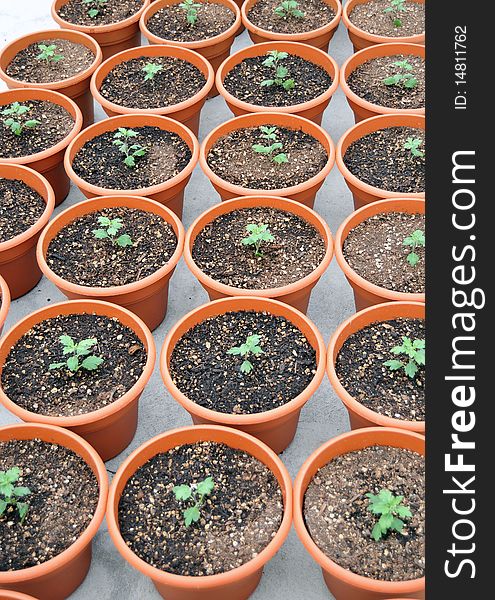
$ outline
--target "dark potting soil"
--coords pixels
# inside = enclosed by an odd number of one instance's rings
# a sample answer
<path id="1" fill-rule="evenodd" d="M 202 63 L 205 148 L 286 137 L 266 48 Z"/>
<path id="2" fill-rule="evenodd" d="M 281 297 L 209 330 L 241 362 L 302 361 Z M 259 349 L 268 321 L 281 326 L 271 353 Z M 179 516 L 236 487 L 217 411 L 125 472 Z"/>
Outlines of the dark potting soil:
<path id="1" fill-rule="evenodd" d="M 46 206 L 45 202 L 40 194 L 20 180 L 8 179 L 0 177 L 0 243 L 5 242 L 19 235 L 34 225 L 40 218 L 45 210 Z"/>
<path id="2" fill-rule="evenodd" d="M 107 0 L 103 5 L 95 1 L 92 3 L 86 3 L 82 0 L 69 0 L 58 11 L 58 15 L 67 22 L 85 26 L 100 26 L 119 22 L 131 17 L 140 10 L 143 4 L 144 0 Z M 97 16 L 92 17 L 87 13 L 96 8 L 98 12 Z"/>
<path id="3" fill-rule="evenodd" d="M 121 286 L 143 279 L 158 270 L 169 261 L 177 246 L 177 238 L 172 228 L 161 216 L 142 210 L 123 207 L 115 207 L 101 210 L 79 217 L 65 226 L 51 241 L 48 247 L 46 259 L 49 266 L 58 275 L 69 282 L 92 287 L 102 287 Z M 131 237 L 132 246 L 120 246 L 109 238 L 97 239 L 93 232 L 103 227 L 97 222 L 99 217 L 106 217 L 110 219 L 121 219 L 122 226 L 114 237 L 116 239 L 125 234 Z"/>
<path id="4" fill-rule="evenodd" d="M 425 247 L 417 247 L 414 251 L 420 259 L 414 267 L 408 263 L 407 257 L 412 250 L 411 246 L 404 245 L 404 240 L 417 230 L 425 231 L 425 214 L 412 214 L 400 212 L 391 212 L 378 214 L 367 219 L 352 229 L 349 233 L 343 245 L 343 253 L 346 260 L 356 273 L 371 283 L 390 290 L 406 293 L 425 293 Z"/>
<path id="5" fill-rule="evenodd" d="M 267 56 L 247 58 L 233 68 L 224 79 L 223 84 L 227 91 L 235 97 L 242 101 L 257 105 L 271 107 L 271 106 L 284 107 L 296 105 L 315 99 L 329 89 L 332 83 L 332 78 L 322 67 L 298 56 L 290 54 L 278 63 L 288 69 L 287 79 L 292 79 L 296 85 L 291 89 L 286 90 L 280 85 L 261 86 L 262 82 L 273 79 L 275 73 L 274 68 L 262 65 Z"/>
<path id="6" fill-rule="evenodd" d="M 314 227 L 299 217 L 291 213 L 268 207 L 257 207 L 236 210 L 216 218 L 203 229 L 195 239 L 192 251 L 192 257 L 199 268 L 210 277 L 222 283 L 233 287 L 245 289 L 264 289 L 284 286 L 299 280 L 313 272 L 322 261 L 326 251 L 325 242 Z M 263 256 L 256 256 L 254 246 L 242 244 L 242 240 L 249 235 L 245 229 L 248 224 L 265 224 L 274 238 L 273 242 L 263 242 L 260 249 Z"/>
<path id="7" fill-rule="evenodd" d="M 258 153 L 253 150 L 253 145 L 258 144 L 265 146 L 271 146 L 272 142 L 262 137 L 263 133 L 259 127 L 237 129 L 218 139 L 211 148 L 207 157 L 208 164 L 214 173 L 226 181 L 245 188 L 268 190 L 285 188 L 297 185 L 318 174 L 324 167 L 328 159 L 327 152 L 320 142 L 312 136 L 300 130 L 296 130 L 280 127 L 276 129 L 277 142 L 282 143 L 282 148 L 272 154 L 285 153 L 289 161 L 281 164 L 275 163 L 271 155 Z M 265 127 L 275 127 L 268 123 Z"/>
<path id="8" fill-rule="evenodd" d="M 404 5 L 405 11 L 384 12 L 391 4 L 390 0 L 370 0 L 362 4 L 357 4 L 349 14 L 349 19 L 355 26 L 368 33 L 376 35 L 391 37 L 405 37 L 422 34 L 425 30 L 425 4 L 407 0 Z M 393 24 L 396 18 L 400 19 L 402 25 L 397 27 Z"/>
<path id="9" fill-rule="evenodd" d="M 100 90 L 101 95 L 109 101 L 124 107 L 142 109 L 151 109 L 172 106 L 189 99 L 199 92 L 206 85 L 206 79 L 200 70 L 188 61 L 172 57 L 157 57 L 136 58 L 119 64 L 110 71 L 103 81 Z M 163 68 L 150 80 L 145 80 L 146 73 L 142 69 L 148 64 L 159 65 Z"/>
<path id="10" fill-rule="evenodd" d="M 206 441 L 176 447 L 155 456 L 137 470 L 127 483 L 120 499 L 118 516 L 121 535 L 131 550 L 147 563 L 164 571 L 186 576 L 205 576 L 229 571 L 253 559 L 269 544 L 279 529 L 283 514 L 282 494 L 276 478 L 266 466 L 251 455 L 220 443 Z M 200 521 L 185 527 L 183 512 L 193 503 L 176 500 L 172 487 L 177 485 L 196 485 L 211 476 L 216 486 L 200 508 Z"/>
<path id="11" fill-rule="evenodd" d="M 419 193 L 425 191 L 425 157 L 414 156 L 410 150 L 405 148 L 408 138 L 421 139 L 419 151 L 425 154 L 425 133 L 423 129 L 408 127 L 389 127 L 368 134 L 350 144 L 344 155 L 344 163 L 351 173 L 364 183 L 386 191 L 408 193 Z"/>
<path id="12" fill-rule="evenodd" d="M 33 440 L 20 440 L 0 441 L 0 471 L 5 471 L 13 467 L 19 467 L 21 474 L 15 485 L 28 487 L 31 493 L 21 499 L 29 504 L 29 510 L 22 525 L 16 511 L 9 507 L 0 518 L 0 572 L 20 570 L 41 564 L 58 555 L 74 543 L 90 524 L 98 503 L 99 489 L 97 479 L 85 461 L 72 451 L 62 446 L 35 439 Z"/>
<path id="13" fill-rule="evenodd" d="M 424 457 L 410 450 L 384 446 L 373 446 L 336 457 L 319 469 L 308 486 L 304 500 L 304 516 L 307 528 L 313 540 L 323 553 L 342 567 L 364 577 L 388 581 L 404 581 L 423 577 L 425 567 L 425 499 L 424 478 L 425 464 Z M 373 539 L 371 532 L 379 517 L 368 510 L 369 500 L 364 494 L 370 493 L 376 495 L 383 489 L 387 489 L 395 496 L 404 496 L 402 505 L 410 508 L 413 517 L 403 519 L 405 526 L 402 532 L 388 531 L 378 542 Z"/>
<path id="14" fill-rule="evenodd" d="M 27 106 L 30 110 L 19 116 L 3 113 L 12 108 L 12 104 L 0 105 L 0 117 L 2 122 L 0 128 L 0 158 L 16 158 L 31 155 L 49 149 L 61 141 L 70 133 L 74 126 L 74 120 L 71 114 L 62 106 L 46 101 L 31 100 L 20 102 L 21 106 Z M 22 125 L 31 120 L 39 120 L 39 124 L 32 128 L 23 128 L 21 135 L 17 135 L 4 123 L 11 118 Z"/>
<path id="15" fill-rule="evenodd" d="M 390 108 L 405 110 L 425 108 L 425 62 L 422 57 L 410 55 L 394 55 L 383 57 L 375 58 L 360 65 L 351 73 L 347 79 L 348 86 L 355 94 L 364 100 L 373 104 Z M 407 61 L 412 68 L 409 72 L 417 81 L 415 88 L 407 88 L 402 84 L 386 85 L 383 80 L 398 74 L 406 73 L 394 63 Z"/>
<path id="16" fill-rule="evenodd" d="M 295 17 L 291 16 L 287 18 L 275 14 L 274 10 L 281 4 L 281 0 L 258 0 L 247 14 L 249 21 L 262 29 L 279 33 L 285 33 L 292 34 L 308 32 L 319 28 L 331 22 L 335 17 L 335 13 L 331 6 L 322 0 L 298 0 L 298 9 L 304 13 L 304 17 Z"/>
<path id="17" fill-rule="evenodd" d="M 65 39 L 53 38 L 39 41 L 28 46 L 16 54 L 6 69 L 6 74 L 17 80 L 33 83 L 49 83 L 64 80 L 76 75 L 89 68 L 94 61 L 95 56 L 86 46 Z M 41 52 L 39 45 L 56 45 L 55 54 L 64 57 L 56 61 L 41 60 L 37 58 Z"/>
<path id="18" fill-rule="evenodd" d="M 263 412 L 282 406 L 303 392 L 314 377 L 317 368 L 315 351 L 301 331 L 286 319 L 263 312 L 239 311 L 209 318 L 190 329 L 177 343 L 170 357 L 170 373 L 175 384 L 189 399 L 203 407 L 223 413 L 242 414 L 251 414 Z M 250 335 L 259 335 L 262 353 L 245 357 L 228 353 L 229 349 L 241 346 Z M 254 367 L 250 373 L 242 373 L 240 367 L 246 357 Z"/>
<path id="19" fill-rule="evenodd" d="M 3 390 L 10 400 L 19 406 L 34 413 L 52 416 L 75 416 L 95 411 L 114 402 L 130 390 L 142 374 L 146 360 L 146 351 L 141 341 L 131 329 L 121 324 L 117 319 L 93 314 L 70 314 L 47 319 L 35 325 L 18 340 L 8 354 L 1 375 Z M 91 348 L 90 354 L 104 359 L 96 369 L 90 371 L 81 367 L 75 374 L 65 366 L 55 369 L 49 369 L 51 363 L 65 362 L 70 355 L 63 355 L 63 346 L 60 340 L 61 335 L 68 335 L 77 343 L 94 337 L 98 342 Z"/>
<path id="20" fill-rule="evenodd" d="M 166 6 L 156 12 L 147 22 L 147 27 L 149 31 L 159 38 L 180 42 L 192 42 L 204 40 L 220 35 L 235 23 L 235 14 L 226 6 L 210 2 L 196 2 L 197 19 L 193 26 L 188 23 L 186 17 L 187 12 L 178 5 Z"/>
<path id="21" fill-rule="evenodd" d="M 130 140 L 130 144 L 138 144 L 148 150 L 144 155 L 135 159 L 135 167 L 129 167 L 124 163 L 125 155 L 113 142 L 118 129 L 106 132 L 87 141 L 74 157 L 72 164 L 75 173 L 90 184 L 109 189 L 126 190 L 132 190 L 148 187 L 162 183 L 170 179 L 182 171 L 192 158 L 192 154 L 187 144 L 175 133 L 152 126 L 145 126 L 132 129 L 139 134 Z"/>
<path id="22" fill-rule="evenodd" d="M 349 336 L 342 346 L 337 356 L 335 370 L 341 384 L 353 398 L 371 410 L 391 418 L 414 421 L 425 421 L 425 368 L 420 366 L 414 379 L 409 377 L 402 368 L 394 371 L 383 364 L 389 360 L 400 360 L 407 364 L 408 359 L 404 354 L 396 355 L 392 353 L 392 348 L 402 345 L 404 335 L 412 341 L 417 339 L 425 340 L 425 323 L 423 319 L 399 318 L 391 320 L 374 323 Z"/>

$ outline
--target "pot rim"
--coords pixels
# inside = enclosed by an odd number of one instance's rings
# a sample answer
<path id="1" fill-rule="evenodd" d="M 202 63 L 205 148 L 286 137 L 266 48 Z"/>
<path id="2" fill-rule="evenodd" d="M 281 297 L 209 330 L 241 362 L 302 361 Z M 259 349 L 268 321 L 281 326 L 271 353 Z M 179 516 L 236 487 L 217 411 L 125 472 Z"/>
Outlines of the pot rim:
<path id="1" fill-rule="evenodd" d="M 0 310 L 0 331 L 5 323 L 9 310 L 11 302 L 11 297 L 9 288 L 4 278 L 0 274 L 0 297 L 1 301 Z"/>

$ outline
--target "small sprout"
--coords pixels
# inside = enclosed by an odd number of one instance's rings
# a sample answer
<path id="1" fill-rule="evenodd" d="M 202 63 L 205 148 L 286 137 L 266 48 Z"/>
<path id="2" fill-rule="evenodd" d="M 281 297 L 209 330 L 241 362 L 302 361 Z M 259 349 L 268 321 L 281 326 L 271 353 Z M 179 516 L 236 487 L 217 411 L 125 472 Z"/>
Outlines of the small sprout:
<path id="1" fill-rule="evenodd" d="M 163 69 L 163 65 L 159 64 L 147 62 L 145 65 L 142 69 L 142 71 L 146 73 L 145 74 L 144 80 L 146 81 L 154 79 L 155 75 Z"/>
<path id="2" fill-rule="evenodd" d="M 104 362 L 102 358 L 91 354 L 92 349 L 97 343 L 97 339 L 91 338 L 83 340 L 76 344 L 69 335 L 62 335 L 59 339 L 63 347 L 63 356 L 71 354 L 65 362 L 52 363 L 48 366 L 50 370 L 59 369 L 63 367 L 67 367 L 71 373 L 76 373 L 82 368 L 89 371 L 95 370 Z M 80 357 L 85 357 L 80 364 Z"/>
<path id="3" fill-rule="evenodd" d="M 117 146 L 121 152 L 125 155 L 124 164 L 130 168 L 136 167 L 136 157 L 142 157 L 148 152 L 148 148 L 140 145 L 141 144 L 130 144 L 130 140 L 137 137 L 138 133 L 131 129 L 121 128 L 113 135 L 114 139 L 113 144 Z"/>
<path id="4" fill-rule="evenodd" d="M 15 466 L 5 471 L 0 471 L 0 516 L 5 513 L 9 506 L 16 510 L 19 516 L 21 525 L 23 523 L 29 510 L 29 504 L 26 502 L 19 501 L 19 499 L 31 494 L 31 490 L 26 487 L 13 485 L 18 481 L 21 473 L 19 468 Z"/>
<path id="5" fill-rule="evenodd" d="M 402 21 L 399 14 L 401 12 L 405 12 L 407 9 L 405 5 L 405 0 L 391 0 L 389 6 L 383 10 L 384 13 L 390 13 L 393 23 L 394 27 L 402 27 Z"/>
<path id="6" fill-rule="evenodd" d="M 404 362 L 395 358 L 382 363 L 392 371 L 403 369 L 408 377 L 414 379 L 420 367 L 425 365 L 425 340 L 421 339 L 415 339 L 413 342 L 408 336 L 402 336 L 403 345 L 393 347 L 391 351 L 394 355 L 404 355 L 408 358 L 408 362 Z"/>
<path id="7" fill-rule="evenodd" d="M 56 54 L 56 45 L 54 44 L 48 46 L 44 44 L 39 44 L 38 49 L 40 50 L 40 54 L 36 56 L 36 60 L 45 60 L 48 64 L 57 62 L 64 58 L 62 54 Z"/>
<path id="8" fill-rule="evenodd" d="M 387 489 L 382 489 L 377 496 L 367 492 L 366 496 L 369 500 L 368 510 L 376 515 L 380 515 L 379 519 L 372 529 L 372 536 L 376 542 L 390 530 L 394 530 L 401 534 L 404 528 L 404 522 L 400 519 L 413 517 L 409 507 L 402 505 L 404 498 L 403 496 L 395 496 Z"/>
<path id="9" fill-rule="evenodd" d="M 257 144 L 252 145 L 253 150 L 257 153 L 270 156 L 275 163 L 280 164 L 288 162 L 288 156 L 284 153 L 273 154 L 278 150 L 282 149 L 283 145 L 278 141 L 276 128 L 272 127 L 261 126 L 260 129 L 262 133 L 261 137 L 273 142 L 269 145 Z"/>
<path id="10" fill-rule="evenodd" d="M 260 249 L 262 242 L 271 242 L 275 239 L 269 230 L 268 225 L 264 224 L 249 224 L 246 226 L 246 230 L 249 235 L 241 240 L 242 245 L 254 245 L 255 249 L 255 256 L 258 257 L 264 256 Z"/>
<path id="11" fill-rule="evenodd" d="M 263 61 L 263 65 L 274 69 L 274 75 L 272 79 L 263 80 L 260 86 L 266 87 L 274 85 L 283 87 L 287 91 L 295 87 L 295 83 L 293 79 L 287 77 L 288 75 L 288 69 L 284 66 L 279 64 L 279 61 L 287 58 L 288 54 L 285 52 L 279 52 L 275 50 L 267 52 L 267 58 Z"/>
<path id="12" fill-rule="evenodd" d="M 198 522 L 201 516 L 200 510 L 205 500 L 206 496 L 209 496 L 216 486 L 212 477 L 208 477 L 199 483 L 190 485 L 184 484 L 178 486 L 174 486 L 173 492 L 177 501 L 194 503 L 183 511 L 184 522 L 187 528 L 194 522 Z"/>
<path id="13" fill-rule="evenodd" d="M 9 117 L 9 118 L 3 120 L 3 124 L 12 131 L 15 135 L 20 136 L 25 129 L 32 129 L 41 123 L 36 119 L 29 119 L 21 123 L 20 117 L 30 111 L 29 107 L 21 104 L 18 102 L 13 102 L 10 107 L 2 111 L 2 115 Z"/>
<path id="14" fill-rule="evenodd" d="M 295 18 L 300 19 L 305 17 L 305 13 L 299 9 L 299 3 L 294 0 L 284 0 L 274 9 L 274 13 L 278 16 L 287 19 L 292 17 Z"/>
<path id="15" fill-rule="evenodd" d="M 194 0 L 184 0 L 178 5 L 186 14 L 186 20 L 190 27 L 194 26 L 198 18 L 197 9 L 201 7 L 201 4 L 194 2 Z"/>
<path id="16" fill-rule="evenodd" d="M 260 344 L 260 336 L 256 334 L 247 337 L 245 342 L 239 347 L 233 347 L 229 349 L 227 353 L 233 355 L 239 355 L 244 358 L 244 360 L 240 368 L 240 372 L 248 374 L 255 368 L 248 358 L 251 355 L 256 356 L 263 353 L 263 351 L 259 344 Z"/>
<path id="17" fill-rule="evenodd" d="M 393 86 L 400 85 L 408 89 L 412 89 L 417 86 L 418 82 L 411 71 L 413 70 L 413 66 L 406 60 L 393 62 L 393 66 L 397 67 L 397 72 L 393 75 L 384 79 L 383 78 L 383 83 L 388 86 Z"/>
<path id="18" fill-rule="evenodd" d="M 408 137 L 406 142 L 404 144 L 403 149 L 410 150 L 411 154 L 415 157 L 424 157 L 424 153 L 418 149 L 421 145 L 423 141 L 419 138 Z"/>
<path id="19" fill-rule="evenodd" d="M 87 13 L 90 18 L 95 18 L 100 13 L 100 9 L 106 4 L 108 0 L 83 0 L 83 4 L 85 4 L 91 7 L 93 7 L 88 9 Z"/>
<path id="20" fill-rule="evenodd" d="M 425 247 L 425 233 L 421 230 L 415 230 L 410 236 L 406 237 L 403 241 L 403 245 L 407 247 L 411 247 L 411 251 L 407 257 L 407 261 L 410 265 L 414 267 L 419 261 L 419 257 L 416 252 L 416 248 L 421 247 Z"/>
<path id="21" fill-rule="evenodd" d="M 112 243 L 122 247 L 130 246 L 133 244 L 132 240 L 128 234 L 123 234 L 116 238 L 116 235 L 123 226 L 122 220 L 120 218 L 110 219 L 104 216 L 98 216 L 98 224 L 103 228 L 96 229 L 92 231 L 95 238 L 100 239 L 110 239 Z"/>

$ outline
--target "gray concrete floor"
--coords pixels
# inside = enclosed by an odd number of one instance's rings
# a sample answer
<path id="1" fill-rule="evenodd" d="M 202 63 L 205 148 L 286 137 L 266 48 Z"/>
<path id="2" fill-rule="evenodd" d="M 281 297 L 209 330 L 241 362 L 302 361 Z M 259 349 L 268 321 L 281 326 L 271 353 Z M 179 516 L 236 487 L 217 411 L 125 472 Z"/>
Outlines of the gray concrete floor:
<path id="1" fill-rule="evenodd" d="M 72 600 L 154 600 L 160 597 L 149 580 L 127 564 L 113 546 L 104 523 L 95 538 L 93 560 L 89 575 L 79 589 L 71 596 Z M 321 578 L 321 573 L 292 530 L 281 550 L 267 566 L 260 586 L 252 596 L 253 600 L 321 600 L 331 597 Z M 320 388 L 303 409 L 295 440 L 281 456 L 293 479 L 306 458 L 325 441 L 349 429 L 347 413 L 325 378 Z M 157 363 L 152 377 L 141 398 L 138 431 L 132 443 L 121 455 L 107 463 L 110 476 L 130 453 L 145 441 L 166 430 L 191 424 L 188 415 L 173 399 L 162 383 Z M 312 293 L 308 314 L 320 330 L 326 342 L 339 324 L 355 311 L 351 291 L 335 259 Z M 20 35 L 37 30 L 55 27 L 49 12 L 51 0 L 1 0 L 0 5 L 0 41 L 2 45 Z M 181 260 L 171 281 L 169 307 L 165 321 L 154 333 L 158 354 L 168 331 L 175 322 L 190 310 L 207 301 L 206 294 Z M 317 196 L 315 208 L 326 220 L 333 234 L 353 208 L 352 198 L 338 170 L 335 166 Z M 220 200 L 198 165 L 186 190 L 183 222 L 186 229 L 199 214 Z M 48 303 L 61 301 L 66 298 L 44 277 L 38 286 L 27 295 L 13 302 L 5 327 L 5 331 L 24 316 Z M 324 116 L 323 126 L 330 134 L 335 143 L 353 123 L 352 114 L 340 89 L 333 98 Z M 200 142 L 211 129 L 232 116 L 222 97 L 207 101 L 201 116 Z M 340 66 L 353 51 L 342 23 L 330 44 L 330 53 Z M 82 200 L 84 196 L 73 186 L 68 198 L 56 212 Z M 0 425 L 15 423 L 17 419 L 0 406 Z M 245 31 L 235 41 L 233 51 L 251 44 Z M 104 118 L 103 110 L 96 106 L 96 120 Z M 1 81 L 0 89 L 6 88 Z"/>

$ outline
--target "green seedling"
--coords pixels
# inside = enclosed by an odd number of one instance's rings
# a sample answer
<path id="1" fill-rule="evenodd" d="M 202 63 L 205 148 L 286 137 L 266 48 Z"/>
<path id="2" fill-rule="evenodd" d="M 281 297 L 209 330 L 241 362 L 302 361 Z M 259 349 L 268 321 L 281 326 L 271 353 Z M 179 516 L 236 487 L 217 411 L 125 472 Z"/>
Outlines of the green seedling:
<path id="1" fill-rule="evenodd" d="M 255 368 L 248 358 L 250 355 L 256 356 L 263 353 L 263 351 L 260 345 L 260 336 L 256 334 L 247 337 L 245 342 L 239 347 L 233 347 L 229 349 L 227 353 L 233 355 L 240 355 L 244 360 L 240 368 L 240 372 L 248 374 Z"/>
<path id="2" fill-rule="evenodd" d="M 121 247 L 132 246 L 133 242 L 128 234 L 123 234 L 118 237 L 115 236 L 123 226 L 122 220 L 119 218 L 111 219 L 104 216 L 98 216 L 98 222 L 101 228 L 93 230 L 92 232 L 95 238 L 100 239 L 107 239 L 111 240 L 112 244 L 117 245 Z"/>
<path id="3" fill-rule="evenodd" d="M 66 361 L 49 364 L 49 370 L 59 369 L 63 367 L 67 367 L 71 373 L 77 373 L 81 368 L 90 371 L 95 370 L 104 362 L 102 358 L 91 354 L 93 348 L 97 343 L 97 339 L 93 338 L 85 339 L 77 343 L 68 335 L 62 335 L 59 339 L 63 349 L 63 356 L 70 355 Z"/>
<path id="4" fill-rule="evenodd" d="M 392 354 L 399 356 L 400 355 L 404 355 L 407 361 L 396 359 L 389 360 L 382 363 L 392 371 L 403 369 L 407 376 L 414 379 L 420 367 L 425 365 L 425 340 L 421 339 L 412 340 L 406 336 L 402 336 L 402 345 L 393 347 L 391 350 Z"/>
<path id="5" fill-rule="evenodd" d="M 87 13 L 90 18 L 94 18 L 100 14 L 100 9 L 106 4 L 108 0 L 83 0 L 83 4 L 85 4 L 89 6 L 90 7 L 87 12 Z"/>
<path id="6" fill-rule="evenodd" d="M 131 129 L 119 128 L 117 132 L 113 135 L 114 139 L 113 144 L 117 146 L 121 152 L 125 155 L 124 164 L 130 168 L 134 168 L 136 165 L 136 158 L 144 156 L 148 152 L 148 148 L 136 143 L 137 144 L 131 144 L 130 140 L 138 136 L 137 132 Z"/>
<path id="7" fill-rule="evenodd" d="M 379 519 L 372 529 L 372 536 L 375 541 L 379 541 L 390 529 L 402 534 L 404 527 L 404 523 L 401 519 L 413 517 L 409 507 L 402 505 L 404 498 L 403 496 L 395 496 L 387 489 L 382 489 L 377 496 L 367 492 L 366 496 L 369 500 L 368 510 L 376 515 L 380 515 Z"/>
<path id="8" fill-rule="evenodd" d="M 382 11 L 391 15 L 392 20 L 395 27 L 402 27 L 402 21 L 400 17 L 400 13 L 406 11 L 407 9 L 405 5 L 405 0 L 391 0 L 389 6 Z"/>
<path id="9" fill-rule="evenodd" d="M 399 85 L 411 90 L 416 87 L 418 83 L 418 81 L 412 72 L 414 67 L 406 60 L 393 62 L 393 64 L 397 69 L 395 74 L 384 79 L 383 78 L 383 83 L 388 86 L 394 86 Z"/>
<path id="10" fill-rule="evenodd" d="M 43 60 L 47 62 L 47 64 L 54 63 L 58 62 L 64 58 L 62 54 L 56 54 L 56 45 L 53 44 L 48 46 L 44 44 L 39 44 L 38 49 L 40 50 L 40 54 L 36 56 L 36 60 Z"/>
<path id="11" fill-rule="evenodd" d="M 261 137 L 272 142 L 270 145 L 256 144 L 252 146 L 253 150 L 257 153 L 270 156 L 275 163 L 280 164 L 288 162 L 288 156 L 284 153 L 276 153 L 276 151 L 281 150 L 283 146 L 281 142 L 278 141 L 277 132 L 277 128 L 271 127 L 261 126 L 260 129 L 262 133 Z"/>
<path id="12" fill-rule="evenodd" d="M 198 18 L 197 9 L 201 7 L 201 4 L 194 2 L 194 0 L 184 0 L 179 6 L 186 14 L 186 20 L 190 27 L 194 26 Z"/>
<path id="13" fill-rule="evenodd" d="M 425 247 L 425 233 L 421 230 L 415 230 L 410 236 L 406 237 L 403 241 L 403 245 L 407 247 L 411 247 L 411 251 L 407 257 L 407 261 L 411 266 L 415 266 L 419 262 L 419 257 L 415 250 L 419 247 Z"/>
<path id="14" fill-rule="evenodd" d="M 19 102 L 15 102 L 10 105 L 10 108 L 4 109 L 1 113 L 9 118 L 3 120 L 3 124 L 12 131 L 15 135 L 20 136 L 25 129 L 33 129 L 41 123 L 36 119 L 29 119 L 23 122 L 19 118 L 30 111 L 30 107 L 20 104 Z"/>
<path id="15" fill-rule="evenodd" d="M 305 13 L 299 9 L 299 3 L 294 0 L 284 0 L 274 9 L 274 13 L 278 16 L 285 19 L 292 18 L 290 17 L 300 19 L 305 17 Z"/>
<path id="16" fill-rule="evenodd" d="M 196 484 L 189 485 L 185 484 L 174 486 L 173 492 L 177 501 L 191 503 L 193 504 L 183 511 L 184 522 L 187 528 L 194 522 L 199 522 L 201 515 L 201 508 L 204 504 L 205 498 L 211 494 L 215 487 L 214 481 L 212 477 L 208 477 Z"/>
<path id="17" fill-rule="evenodd" d="M 410 150 L 411 154 L 415 157 L 424 157 L 424 152 L 420 151 L 419 148 L 423 141 L 419 138 L 408 137 L 406 142 L 404 144 L 403 149 Z"/>
<path id="18" fill-rule="evenodd" d="M 294 80 L 288 77 L 288 69 L 284 66 L 279 64 L 279 61 L 284 60 L 289 55 L 285 52 L 279 52 L 274 50 L 267 52 L 267 57 L 262 64 L 273 69 L 274 73 L 273 78 L 264 80 L 261 82 L 261 86 L 267 87 L 274 85 L 282 87 L 287 91 L 294 88 L 295 84 Z"/>
<path id="19" fill-rule="evenodd" d="M 153 80 L 156 74 L 162 70 L 163 66 L 159 64 L 151 63 L 146 63 L 142 70 L 145 74 L 144 80 L 146 81 Z"/>
<path id="20" fill-rule="evenodd" d="M 254 245 L 255 251 L 255 257 L 260 257 L 264 255 L 261 251 L 261 246 L 263 242 L 271 242 L 275 239 L 269 230 L 268 225 L 264 224 L 247 224 L 246 229 L 248 236 L 242 239 L 241 242 L 244 245 Z"/>
<path id="21" fill-rule="evenodd" d="M 29 504 L 19 500 L 31 494 L 31 490 L 26 487 L 13 485 L 18 481 L 20 474 L 20 469 L 15 466 L 5 471 L 0 471 L 0 516 L 6 512 L 9 506 L 16 510 L 19 516 L 21 525 L 23 523 L 29 510 Z"/>

